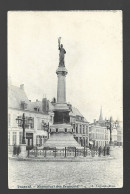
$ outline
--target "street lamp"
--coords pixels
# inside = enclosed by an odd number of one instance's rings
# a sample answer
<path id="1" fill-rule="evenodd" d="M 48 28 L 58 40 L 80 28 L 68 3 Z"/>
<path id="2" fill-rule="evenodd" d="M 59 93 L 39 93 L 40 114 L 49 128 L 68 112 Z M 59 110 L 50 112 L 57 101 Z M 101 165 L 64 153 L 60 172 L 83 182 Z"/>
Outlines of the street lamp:
<path id="1" fill-rule="evenodd" d="M 28 117 L 26 120 L 24 112 L 22 116 L 23 117 L 19 116 L 16 118 L 16 121 L 19 127 L 20 126 L 21 127 L 22 125 L 23 130 L 22 143 L 22 144 L 26 144 L 25 137 L 25 128 L 29 126 L 30 124 L 31 126 L 32 121 L 32 117 Z"/>
<path id="2" fill-rule="evenodd" d="M 105 124 L 108 130 L 109 128 L 110 131 L 110 145 L 112 145 L 112 118 L 110 116 L 110 120 L 106 120 Z"/>

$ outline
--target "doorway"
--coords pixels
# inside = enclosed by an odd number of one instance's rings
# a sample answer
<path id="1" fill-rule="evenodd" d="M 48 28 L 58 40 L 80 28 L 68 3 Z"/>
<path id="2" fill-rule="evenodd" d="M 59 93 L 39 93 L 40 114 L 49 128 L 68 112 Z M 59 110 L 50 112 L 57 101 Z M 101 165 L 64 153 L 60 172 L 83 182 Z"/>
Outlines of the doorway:
<path id="1" fill-rule="evenodd" d="M 33 147 L 33 133 L 26 133 L 26 137 L 27 145 L 27 149 L 32 149 Z"/>

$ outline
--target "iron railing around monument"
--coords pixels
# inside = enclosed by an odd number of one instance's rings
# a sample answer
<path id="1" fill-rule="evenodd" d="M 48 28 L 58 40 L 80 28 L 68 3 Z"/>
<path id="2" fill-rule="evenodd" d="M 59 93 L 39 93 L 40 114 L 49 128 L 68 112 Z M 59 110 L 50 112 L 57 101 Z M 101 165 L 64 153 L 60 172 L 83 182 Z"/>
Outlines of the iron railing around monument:
<path id="1" fill-rule="evenodd" d="M 46 157 L 44 158 L 51 157 L 58 157 L 63 158 L 68 157 L 66 158 L 71 157 L 85 157 L 90 156 L 92 157 L 97 156 L 101 157 L 99 156 L 106 156 L 110 155 L 110 151 L 109 147 L 107 147 L 101 148 L 101 147 L 97 149 L 93 148 L 94 149 L 84 148 L 86 147 L 82 148 L 70 147 L 61 148 L 51 147 L 45 147 L 41 149 L 40 147 L 40 149 L 36 147 L 35 147 L 31 150 L 28 149 L 28 157 Z"/>

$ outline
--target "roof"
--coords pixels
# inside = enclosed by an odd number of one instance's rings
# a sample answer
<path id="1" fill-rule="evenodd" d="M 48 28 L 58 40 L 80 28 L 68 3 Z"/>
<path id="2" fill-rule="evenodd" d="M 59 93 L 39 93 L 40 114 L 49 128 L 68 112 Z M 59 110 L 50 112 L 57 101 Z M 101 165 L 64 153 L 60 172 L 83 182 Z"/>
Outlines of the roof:
<path id="1" fill-rule="evenodd" d="M 73 107 L 72 106 L 72 111 L 70 112 L 70 116 L 75 116 L 73 117 L 77 116 L 84 117 L 79 111 L 77 108 Z M 85 117 L 84 120 L 86 122 L 88 122 Z"/>
<path id="2" fill-rule="evenodd" d="M 9 85 L 8 88 L 8 107 L 15 108 L 16 108 L 20 109 L 21 101 L 23 101 L 28 104 L 30 104 L 30 101 L 28 99 L 26 94 L 24 90 L 19 87 L 11 85 Z"/>
<path id="3" fill-rule="evenodd" d="M 34 102 L 29 101 L 29 100 L 23 88 L 16 86 L 12 85 L 8 85 L 8 107 L 11 108 L 21 109 L 21 101 L 24 101 L 27 105 L 27 110 L 32 111 L 34 111 L 34 108 L 39 108 L 39 113 L 45 113 L 42 110 L 42 101 L 38 101 L 38 100 Z M 74 107 L 72 107 L 72 111 L 70 112 L 70 116 L 74 116 L 74 117 L 76 116 L 85 117 L 80 113 L 78 109 Z M 47 99 L 48 104 L 49 108 L 48 106 L 50 112 L 52 112 L 54 108 L 53 104 L 48 100 Z M 84 118 L 84 121 L 86 122 L 88 121 Z"/>
<path id="4" fill-rule="evenodd" d="M 77 108 L 73 107 L 72 108 L 72 112 L 71 110 L 70 115 L 75 116 L 79 116 L 83 117 L 83 116 L 79 111 Z"/>
<path id="5" fill-rule="evenodd" d="M 29 100 L 24 90 L 24 89 L 21 88 L 13 85 L 9 85 L 8 88 L 8 107 L 11 108 L 21 109 L 21 101 L 24 101 L 27 105 L 27 110 L 32 111 L 34 111 L 34 108 L 37 108 L 35 107 L 39 108 L 39 113 L 45 113 L 42 110 L 42 101 L 37 101 L 33 102 L 29 101 Z M 47 100 L 49 107 L 49 111 L 52 111 L 53 107 L 53 105 L 49 102 L 51 101 Z"/>
<path id="6" fill-rule="evenodd" d="M 37 101 L 35 102 L 31 102 L 28 107 L 28 108 L 30 111 L 34 111 L 34 108 L 37 108 L 35 107 L 39 108 L 39 112 L 42 112 L 42 102 L 41 101 Z"/>

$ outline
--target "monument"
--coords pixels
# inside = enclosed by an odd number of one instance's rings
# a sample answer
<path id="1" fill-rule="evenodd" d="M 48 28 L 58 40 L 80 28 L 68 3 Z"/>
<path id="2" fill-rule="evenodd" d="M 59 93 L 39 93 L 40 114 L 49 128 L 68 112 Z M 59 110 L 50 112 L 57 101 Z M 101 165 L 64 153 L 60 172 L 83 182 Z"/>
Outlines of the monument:
<path id="1" fill-rule="evenodd" d="M 59 37 L 58 40 L 59 58 L 59 65 L 57 71 L 56 69 L 57 78 L 58 76 L 57 93 L 57 101 L 54 106 L 53 113 L 54 111 L 54 123 L 51 127 L 50 125 L 49 134 L 49 139 L 46 141 L 45 146 L 46 147 L 54 147 L 58 148 L 65 147 L 81 147 L 81 145 L 75 140 L 73 136 L 74 130 L 70 123 L 70 118 L 69 114 L 71 110 L 71 106 L 66 102 L 66 76 L 68 72 L 66 68 L 65 67 L 65 56 L 66 52 L 64 48 L 63 49 L 63 44 L 61 44 L 61 37 Z"/>

